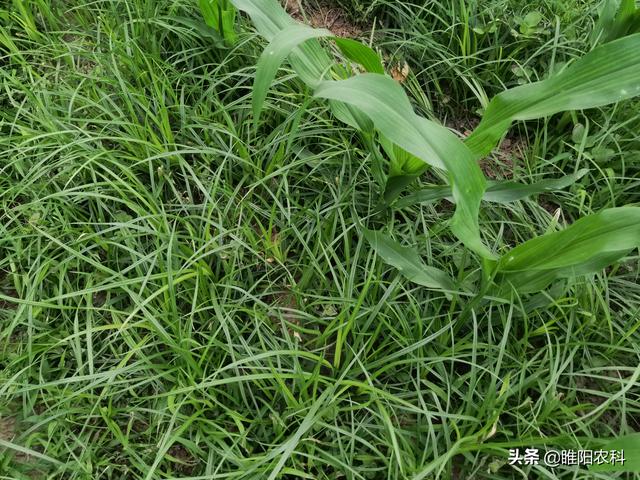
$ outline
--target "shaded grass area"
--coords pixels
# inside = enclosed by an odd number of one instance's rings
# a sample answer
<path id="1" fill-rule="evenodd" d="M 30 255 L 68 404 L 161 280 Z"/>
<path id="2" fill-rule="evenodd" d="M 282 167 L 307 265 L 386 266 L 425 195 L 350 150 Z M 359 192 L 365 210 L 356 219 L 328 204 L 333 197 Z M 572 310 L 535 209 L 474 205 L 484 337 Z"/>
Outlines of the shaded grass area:
<path id="1" fill-rule="evenodd" d="M 459 322 L 460 304 L 410 284 L 380 262 L 358 233 L 357 224 L 389 228 L 406 244 L 418 245 L 427 262 L 456 276 L 478 274 L 446 229 L 449 205 L 424 205 L 385 214 L 375 213 L 379 192 L 367 154 L 350 129 L 341 127 L 288 71 L 280 77 L 258 129 L 253 129 L 250 96 L 256 58 L 263 46 L 247 27 L 233 50 L 217 49 L 190 24 L 198 18 L 190 3 L 105 0 L 88 4 L 40 1 L 0 13 L 0 218 L 0 478 L 148 479 L 163 478 L 523 478 L 505 462 L 508 446 L 589 447 L 592 440 L 640 430 L 639 360 L 640 293 L 637 256 L 593 278 L 574 281 L 549 295 L 478 308 L 467 323 Z M 488 241 L 515 244 L 604 207 L 638 202 L 638 106 L 630 103 L 519 126 L 520 153 L 502 152 L 493 159 L 511 176 L 526 182 L 589 167 L 592 172 L 569 191 L 485 211 L 480 221 Z M 392 57 L 412 64 L 406 84 L 417 104 L 430 114 L 469 115 L 482 106 L 482 93 L 519 82 L 512 65 L 532 64 L 531 76 L 542 75 L 553 57 L 562 62 L 585 50 L 591 7 L 576 3 L 557 13 L 568 39 L 538 32 L 534 38 L 510 40 L 503 26 L 471 47 L 457 45 L 467 22 L 464 12 L 395 2 L 378 5 L 388 28 L 376 41 Z M 597 478 L 591 473 L 537 466 L 529 478 Z M 509 53 L 502 62 L 491 58 L 502 44 Z M 477 5 L 482 12 L 498 11 L 502 4 Z M 546 16 L 559 5 L 540 5 Z M 503 4 L 521 13 L 522 4 Z"/>

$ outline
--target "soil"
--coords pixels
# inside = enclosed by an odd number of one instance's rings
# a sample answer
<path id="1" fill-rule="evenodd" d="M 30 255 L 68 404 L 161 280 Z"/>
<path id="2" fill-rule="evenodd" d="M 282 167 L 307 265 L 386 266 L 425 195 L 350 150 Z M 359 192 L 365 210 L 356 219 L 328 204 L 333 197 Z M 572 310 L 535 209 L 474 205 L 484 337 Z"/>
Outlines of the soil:
<path id="1" fill-rule="evenodd" d="M 326 0 L 318 1 L 316 5 L 308 1 L 298 0 L 281 0 L 282 4 L 290 15 L 297 20 L 308 24 L 315 28 L 325 28 L 331 31 L 335 35 L 341 37 L 356 38 L 361 36 L 366 30 L 364 26 L 354 23 L 343 9 L 334 3 Z"/>
<path id="2" fill-rule="evenodd" d="M 526 143 L 524 139 L 515 135 L 510 135 L 504 139 L 491 155 L 485 158 L 480 161 L 480 166 L 484 174 L 488 179 L 495 180 L 510 180 L 514 178 L 514 174 L 518 164 L 523 160 L 526 149 Z M 475 118 L 468 114 L 461 113 L 461 114 L 447 120 L 446 126 L 456 131 L 464 138 L 468 137 L 479 124 L 479 119 Z"/>
<path id="3" fill-rule="evenodd" d="M 0 299 L 0 310 L 14 310 L 18 308 L 18 304 L 3 300 Z M 7 291 L 2 291 L 3 294 L 9 297 L 18 298 L 19 298 L 18 292 L 12 289 L 11 289 Z"/>
<path id="4" fill-rule="evenodd" d="M 286 321 L 294 325 L 301 326 L 299 315 L 294 312 L 300 311 L 300 306 L 297 301 L 296 297 L 291 291 L 285 290 L 285 291 L 275 294 L 270 299 L 271 304 L 274 308 L 282 317 Z M 301 343 L 304 340 L 300 333 L 292 329 L 288 329 L 288 333 Z M 274 323 L 278 321 L 279 317 L 273 314 L 272 319 Z"/>
<path id="5" fill-rule="evenodd" d="M 193 473 L 198 462 L 196 458 L 183 446 L 178 444 L 174 444 L 168 451 L 168 454 L 172 457 L 178 460 L 178 462 L 174 463 L 174 467 L 177 473 L 189 475 Z"/>
<path id="6" fill-rule="evenodd" d="M 7 442 L 11 441 L 15 435 L 16 431 L 16 419 L 12 417 L 0 417 L 0 440 Z"/>
<path id="7" fill-rule="evenodd" d="M 513 179 L 517 161 L 523 160 L 525 148 L 525 144 L 523 140 L 515 137 L 508 137 L 502 142 L 492 156 L 490 156 L 480 162 L 480 166 L 487 178 L 495 180 L 498 179 Z"/>

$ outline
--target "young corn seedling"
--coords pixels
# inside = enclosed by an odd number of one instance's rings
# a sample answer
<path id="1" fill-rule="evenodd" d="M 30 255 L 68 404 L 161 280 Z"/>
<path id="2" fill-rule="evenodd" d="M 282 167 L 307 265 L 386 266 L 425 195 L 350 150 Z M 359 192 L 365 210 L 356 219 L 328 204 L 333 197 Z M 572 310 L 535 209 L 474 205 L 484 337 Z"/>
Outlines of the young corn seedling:
<path id="1" fill-rule="evenodd" d="M 229 45 L 233 45 L 236 41 L 236 34 L 235 30 L 237 11 L 229 0 L 199 0 L 200 9 L 203 17 L 208 26 L 214 29 L 224 40 Z"/>
<path id="2" fill-rule="evenodd" d="M 478 218 L 482 201 L 505 203 L 531 195 L 568 186 L 586 173 L 582 170 L 563 178 L 527 185 L 510 182 L 487 182 L 477 163 L 498 145 L 514 121 L 542 118 L 561 112 L 603 106 L 640 95 L 640 34 L 633 32 L 626 1 L 620 8 L 627 13 L 613 15 L 613 23 L 621 26 L 611 39 L 605 26 L 598 36 L 600 45 L 547 80 L 507 90 L 491 100 L 478 126 L 464 142 L 446 128 L 415 113 L 408 97 L 402 87 L 384 72 L 380 58 L 372 49 L 356 41 L 335 37 L 329 30 L 311 28 L 292 19 L 276 0 L 231 0 L 234 6 L 248 14 L 259 32 L 269 43 L 258 64 L 253 93 L 254 117 L 258 119 L 270 86 L 283 62 L 287 59 L 300 78 L 314 91 L 315 97 L 329 101 L 333 113 L 341 121 L 359 130 L 366 143 L 376 153 L 380 146 L 390 160 L 384 198 L 391 204 L 406 186 L 429 168 L 436 169 L 448 180 L 447 185 L 428 188 L 401 200 L 395 206 L 446 198 L 455 203 L 455 212 L 449 224 L 452 233 L 482 260 L 483 280 L 476 293 L 478 299 L 488 295 L 506 297 L 514 290 L 520 293 L 539 291 L 558 279 L 593 273 L 622 258 L 640 245 L 640 207 L 624 207 L 605 210 L 579 220 L 565 230 L 540 236 L 499 255 L 482 242 Z M 460 291 L 460 286 L 444 272 L 424 264 L 415 250 L 401 245 L 382 233 L 364 230 L 363 234 L 381 258 L 410 280 L 426 287 L 447 292 Z M 320 37 L 332 40 L 345 58 L 362 66 L 366 73 L 360 73 L 335 62 L 320 42 Z"/>

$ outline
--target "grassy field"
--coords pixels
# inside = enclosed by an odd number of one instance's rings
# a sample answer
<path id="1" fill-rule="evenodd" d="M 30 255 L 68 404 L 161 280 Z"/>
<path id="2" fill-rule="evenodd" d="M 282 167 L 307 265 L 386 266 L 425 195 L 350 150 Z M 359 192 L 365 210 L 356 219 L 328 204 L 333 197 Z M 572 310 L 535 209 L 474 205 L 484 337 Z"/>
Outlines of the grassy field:
<path id="1" fill-rule="evenodd" d="M 573 278 L 534 298 L 524 295 L 508 303 L 485 303 L 465 310 L 465 303 L 410 282 L 382 261 L 359 232 L 360 225 L 389 232 L 404 245 L 417 247 L 425 262 L 457 278 L 475 267 L 474 254 L 461 248 L 445 225 L 453 210 L 448 202 L 413 205 L 392 211 L 379 210 L 380 184 L 369 150 L 354 129 L 337 121 L 325 103 L 316 100 L 288 66 L 279 72 L 257 127 L 252 123 L 252 86 L 259 57 L 266 44 L 242 15 L 235 46 L 221 49 L 203 25 L 195 0 L 10 1 L 0 3 L 0 479 L 9 479 L 455 479 L 546 479 L 639 478 L 635 473 L 596 473 L 570 466 L 509 466 L 509 448 L 593 449 L 596 441 L 640 431 L 640 258 L 636 250 L 599 274 Z M 417 112 L 464 135 L 474 128 L 489 98 L 509 87 L 542 79 L 588 51 L 598 3 L 584 0 L 340 1 L 338 6 L 308 2 L 306 17 L 371 41 L 408 93 Z M 531 183 L 589 169 L 588 173 L 570 187 L 504 205 L 486 204 L 479 223 L 487 245 L 516 245 L 606 208 L 640 204 L 640 101 L 628 100 L 613 105 L 517 123 L 501 147 L 480 164 L 487 177 Z M 434 181 L 428 173 L 413 188 Z"/>

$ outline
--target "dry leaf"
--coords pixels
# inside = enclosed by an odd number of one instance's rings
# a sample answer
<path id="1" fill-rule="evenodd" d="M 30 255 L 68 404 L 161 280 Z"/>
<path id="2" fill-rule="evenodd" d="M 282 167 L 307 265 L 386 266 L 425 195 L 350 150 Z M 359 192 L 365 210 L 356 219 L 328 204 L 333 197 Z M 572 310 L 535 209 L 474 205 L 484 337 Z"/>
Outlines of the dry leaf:
<path id="1" fill-rule="evenodd" d="M 400 83 L 404 83 L 407 79 L 410 72 L 410 68 L 406 60 L 403 65 L 397 64 L 391 68 L 390 73 L 393 79 Z"/>

